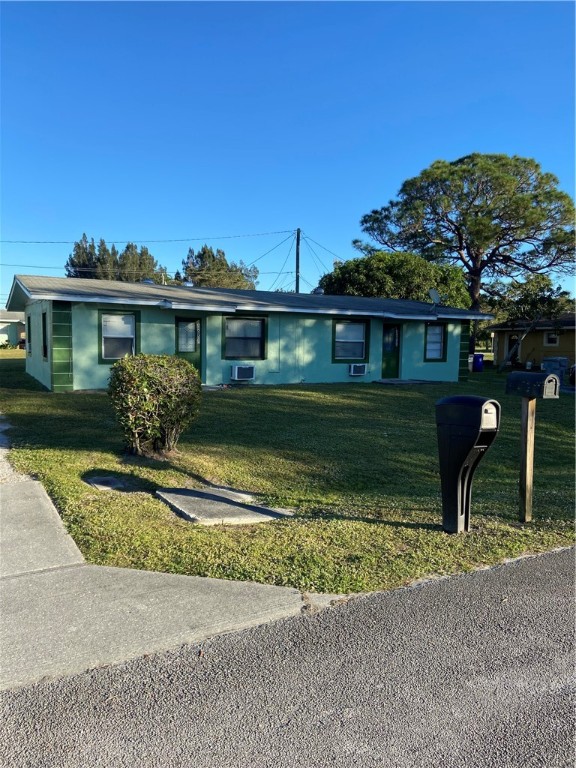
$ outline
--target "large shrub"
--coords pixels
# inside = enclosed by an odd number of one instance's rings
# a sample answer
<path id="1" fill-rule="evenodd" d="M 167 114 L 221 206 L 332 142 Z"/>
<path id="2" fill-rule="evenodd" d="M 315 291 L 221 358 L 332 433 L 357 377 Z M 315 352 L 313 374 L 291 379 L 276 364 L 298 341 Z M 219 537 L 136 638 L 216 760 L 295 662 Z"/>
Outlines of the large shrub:
<path id="1" fill-rule="evenodd" d="M 119 423 L 124 433 L 128 449 L 132 453 L 139 455 L 169 451 L 174 449 L 183 430 L 198 415 L 201 392 L 201 382 L 196 368 L 184 359 L 173 356 L 140 354 L 119 360 L 112 366 L 108 392 Z"/>

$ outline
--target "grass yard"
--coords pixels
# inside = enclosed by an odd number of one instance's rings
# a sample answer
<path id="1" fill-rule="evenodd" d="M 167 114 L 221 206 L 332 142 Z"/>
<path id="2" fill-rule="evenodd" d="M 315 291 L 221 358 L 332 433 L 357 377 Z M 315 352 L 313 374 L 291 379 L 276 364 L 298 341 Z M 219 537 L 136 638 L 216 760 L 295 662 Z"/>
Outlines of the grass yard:
<path id="1" fill-rule="evenodd" d="M 16 468 L 41 480 L 87 560 L 98 564 L 287 585 L 306 591 L 348 593 L 396 587 L 424 577 L 469 570 L 523 554 L 574 544 L 574 397 L 537 403 L 534 508 L 535 523 L 522 526 L 518 521 L 520 398 L 504 395 L 505 376 L 491 371 L 471 375 L 469 383 L 385 386 L 368 384 L 234 388 L 204 393 L 200 417 L 181 438 L 178 452 L 165 461 L 124 456 L 121 437 L 106 394 L 47 394 L 24 373 L 24 352 L 9 350 L 0 352 L 0 409 L 13 426 L 11 460 Z M 454 393 L 477 394 L 499 400 L 503 413 L 500 433 L 476 472 L 472 497 L 472 531 L 466 535 L 448 535 L 442 531 L 434 404 L 440 398 Z M 247 527 L 199 527 L 179 519 L 153 495 L 156 487 L 202 487 L 204 480 L 255 493 L 265 504 L 295 509 L 295 518 Z M 95 491 L 82 478 L 101 473 L 114 474 L 128 482 L 130 491 Z"/>

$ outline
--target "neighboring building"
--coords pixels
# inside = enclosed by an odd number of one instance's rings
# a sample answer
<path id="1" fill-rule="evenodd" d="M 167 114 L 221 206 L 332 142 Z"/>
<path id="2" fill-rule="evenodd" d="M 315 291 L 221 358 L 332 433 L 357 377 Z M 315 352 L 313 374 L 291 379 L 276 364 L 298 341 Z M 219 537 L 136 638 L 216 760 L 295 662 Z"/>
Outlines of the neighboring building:
<path id="1" fill-rule="evenodd" d="M 197 365 L 204 385 L 217 385 L 246 380 L 259 384 L 354 382 L 388 379 L 454 381 L 468 376 L 469 321 L 488 317 L 476 312 L 411 301 L 340 296 L 200 288 L 68 278 L 15 276 L 7 305 L 9 310 L 26 312 L 27 351 L 26 371 L 51 391 L 106 389 L 111 365 L 127 353 L 177 354 Z"/>
<path id="2" fill-rule="evenodd" d="M 16 312 L 0 310 L 0 345 L 9 344 L 15 346 L 23 339 L 25 331 L 25 316 L 24 312 Z"/>
<path id="3" fill-rule="evenodd" d="M 553 320 L 547 319 L 539 320 L 534 327 L 522 340 L 512 362 L 525 366 L 527 362 L 538 367 L 546 357 L 564 357 L 569 359 L 569 365 L 573 365 L 575 361 L 575 315 L 571 313 L 566 313 Z M 494 336 L 494 364 L 500 364 L 505 360 L 517 341 L 531 324 L 531 321 L 517 321 L 496 324 L 487 328 Z"/>

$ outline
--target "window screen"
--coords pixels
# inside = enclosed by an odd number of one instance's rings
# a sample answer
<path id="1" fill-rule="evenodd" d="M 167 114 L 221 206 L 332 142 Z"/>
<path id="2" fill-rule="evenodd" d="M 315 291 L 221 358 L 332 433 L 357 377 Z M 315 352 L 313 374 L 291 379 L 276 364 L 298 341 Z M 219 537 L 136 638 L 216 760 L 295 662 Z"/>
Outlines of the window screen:
<path id="1" fill-rule="evenodd" d="M 225 357 L 233 359 L 264 359 L 264 333 L 265 321 L 261 318 L 227 318 L 225 321 Z"/>
<path id="2" fill-rule="evenodd" d="M 127 355 L 131 355 L 135 353 L 135 317 L 131 314 L 102 314 L 102 357 L 104 360 L 113 359 L 121 359 Z"/>
<path id="3" fill-rule="evenodd" d="M 194 321 L 178 321 L 178 352 L 196 352 L 199 344 L 199 336 L 200 324 L 197 320 Z"/>
<path id="4" fill-rule="evenodd" d="M 441 324 L 431 324 L 427 326 L 426 338 L 425 360 L 443 360 L 445 351 L 445 326 Z"/>
<path id="5" fill-rule="evenodd" d="M 334 355 L 335 359 L 356 360 L 365 360 L 365 348 L 366 326 L 365 322 L 345 322 L 337 321 L 335 325 L 335 336 Z"/>

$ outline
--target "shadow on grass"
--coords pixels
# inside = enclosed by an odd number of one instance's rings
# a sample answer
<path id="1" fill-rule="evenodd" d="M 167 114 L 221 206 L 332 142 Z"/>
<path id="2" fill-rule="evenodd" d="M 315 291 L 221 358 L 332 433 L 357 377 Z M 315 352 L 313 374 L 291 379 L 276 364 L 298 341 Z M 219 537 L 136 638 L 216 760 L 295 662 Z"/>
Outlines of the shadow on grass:
<path id="1" fill-rule="evenodd" d="M 422 523 L 394 520 L 382 519 L 374 517 L 346 515 L 330 512 L 321 512 L 317 513 L 297 513 L 295 519 L 307 521 L 321 520 L 326 521 L 338 521 L 359 522 L 373 525 L 397 528 L 404 528 L 417 530 L 442 531 L 443 529 L 441 524 L 427 523 Z"/>
<path id="2" fill-rule="evenodd" d="M 161 458 L 134 457 L 124 453 L 122 436 L 106 393 L 47 394 L 24 370 L 24 359 L 0 360 L 0 384 L 5 385 L 3 409 L 15 429 L 11 435 L 15 447 L 79 452 L 83 480 L 101 474 L 114 475 L 128 486 L 125 492 L 139 491 L 153 494 L 156 488 L 170 486 L 252 492 L 287 506 L 301 494 L 300 517 L 322 518 L 321 504 L 330 510 L 332 497 L 343 501 L 326 513 L 332 519 L 380 522 L 377 507 L 387 508 L 389 498 L 409 508 L 420 498 L 436 498 L 439 490 L 434 403 L 437 397 L 458 392 L 498 398 L 505 412 L 501 432 L 481 471 L 478 487 L 498 488 L 498 493 L 490 493 L 494 508 L 501 514 L 502 498 L 513 499 L 507 507 L 516 503 L 517 488 L 520 400 L 504 394 L 505 377 L 490 372 L 466 383 L 396 387 L 363 384 L 267 387 L 206 392 L 199 419 L 183 433 L 177 453 Z M 538 485 L 558 505 L 559 481 L 571 471 L 572 400 L 548 403 L 539 411 L 537 433 Z M 338 513 L 347 506 L 345 498 L 358 500 L 357 516 Z M 102 468 L 108 452 L 120 465 L 120 471 Z M 422 527 L 419 523 L 391 521 L 387 525 Z M 374 497 L 375 502 L 362 509 L 362 496 Z M 571 493 L 563 479 L 562 504 Z M 222 483 L 212 482 L 198 473 L 203 473 Z"/>
<path id="3" fill-rule="evenodd" d="M 106 468 L 93 468 L 81 474 L 80 479 L 88 485 L 98 490 L 105 492 L 111 490 L 126 493 L 142 492 L 153 494 L 157 488 L 157 484 L 133 474 L 114 471 Z"/>
<path id="4" fill-rule="evenodd" d="M 258 503 L 258 495 L 245 490 L 211 483 L 197 475 L 192 475 L 174 467 L 168 462 L 142 457 L 126 456 L 132 465 L 144 465 L 150 468 L 155 464 L 161 468 L 177 472 L 187 478 L 193 477 L 199 488 L 174 488 L 172 492 L 190 496 L 193 499 L 196 495 L 205 502 L 213 502 L 215 506 L 223 504 L 255 512 L 274 512 L 273 508 L 263 503 Z M 82 474 L 81 479 L 88 485 L 104 493 L 111 491 L 126 493 L 147 493 L 155 497 L 155 492 L 163 486 L 130 473 L 120 472 L 104 468 L 94 468 Z M 419 530 L 442 531 L 442 526 L 438 524 L 388 520 L 372 516 L 348 515 L 325 511 L 303 513 L 293 509 L 294 514 L 293 521 L 337 521 L 366 523 L 372 525 Z M 230 492 L 240 494 L 247 494 L 255 498 L 256 503 L 252 504 L 223 498 L 209 490 Z M 285 519 L 285 515 L 278 515 L 279 519 Z"/>

